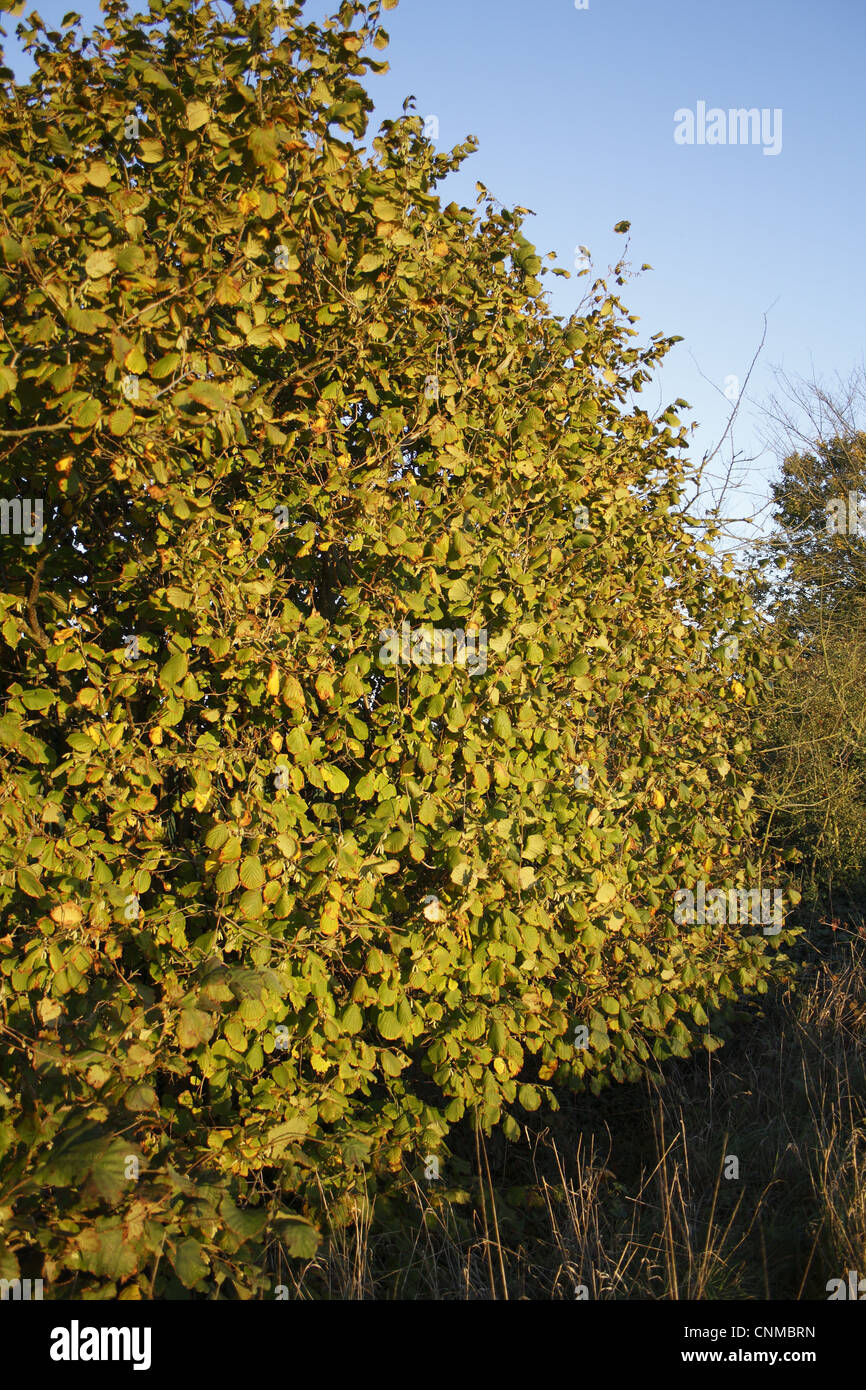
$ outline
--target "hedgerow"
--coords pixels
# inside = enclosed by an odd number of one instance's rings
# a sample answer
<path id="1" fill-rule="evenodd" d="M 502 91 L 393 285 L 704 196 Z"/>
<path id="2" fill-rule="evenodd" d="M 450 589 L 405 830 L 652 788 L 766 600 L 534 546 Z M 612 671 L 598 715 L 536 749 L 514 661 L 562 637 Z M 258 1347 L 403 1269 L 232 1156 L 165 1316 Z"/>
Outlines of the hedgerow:
<path id="1" fill-rule="evenodd" d="M 734 887 L 759 882 L 744 759 L 768 664 L 741 579 L 713 556 L 712 535 L 688 514 L 683 401 L 655 415 L 635 401 L 675 338 L 635 345 L 634 319 L 600 280 L 568 321 L 550 312 L 541 259 L 523 232 L 524 209 L 502 209 L 480 184 L 476 208 L 445 205 L 435 189 L 475 146 L 439 154 L 410 110 L 363 145 L 371 101 L 361 80 L 386 43 L 378 4 L 344 3 L 331 26 L 305 25 L 301 6 L 154 0 L 143 17 L 110 0 L 96 35 L 25 22 L 37 70 L 26 84 L 4 69 L 0 114 L 0 469 L 9 525 L 2 541 L 3 792 L 0 799 L 2 1274 L 43 1273 L 57 1297 L 251 1296 L 262 1289 L 269 1241 L 299 1256 L 315 1250 L 317 1204 L 446 1150 L 449 1130 L 465 1117 L 515 1138 L 522 1117 L 572 1086 L 594 1090 L 717 1040 L 710 1019 L 743 989 L 763 988 L 787 934 L 673 920 L 675 893 L 703 878 Z"/>

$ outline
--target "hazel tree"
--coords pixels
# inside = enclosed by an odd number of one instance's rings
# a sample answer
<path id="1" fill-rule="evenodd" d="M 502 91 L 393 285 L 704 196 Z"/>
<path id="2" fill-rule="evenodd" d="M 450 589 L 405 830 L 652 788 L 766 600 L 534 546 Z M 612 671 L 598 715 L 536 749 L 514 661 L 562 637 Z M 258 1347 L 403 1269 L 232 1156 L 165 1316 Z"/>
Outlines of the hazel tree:
<path id="1" fill-rule="evenodd" d="M 317 1202 L 446 1154 L 449 1131 L 464 1119 L 516 1138 L 522 1117 L 574 1086 L 593 1090 L 719 1040 L 710 1023 L 743 990 L 764 990 L 787 938 L 736 924 L 674 921 L 675 893 L 707 878 L 736 890 L 757 883 L 746 720 L 759 704 L 768 662 L 745 588 L 684 508 L 686 432 L 673 405 L 654 415 L 639 400 L 674 337 L 636 344 L 635 319 L 601 280 L 568 320 L 550 312 L 542 259 L 523 232 L 525 209 L 503 209 L 480 183 L 474 208 L 444 203 L 436 189 L 476 146 L 438 154 L 410 107 L 370 136 L 367 74 L 383 70 L 382 4 L 347 0 L 323 26 L 306 22 L 301 4 L 151 0 L 146 14 L 103 0 L 103 23 L 88 37 L 74 14 L 52 31 L 34 14 L 20 24 L 36 69 L 27 83 L 0 71 L 0 436 L 3 785 L 0 794 L 0 1137 L 5 1277 L 40 1260 L 55 1285 L 135 1298 L 232 1286 L 244 1298 L 264 1286 L 263 1250 L 276 1239 L 291 1257 L 315 1250 Z M 735 666 L 719 634 L 737 634 Z"/>

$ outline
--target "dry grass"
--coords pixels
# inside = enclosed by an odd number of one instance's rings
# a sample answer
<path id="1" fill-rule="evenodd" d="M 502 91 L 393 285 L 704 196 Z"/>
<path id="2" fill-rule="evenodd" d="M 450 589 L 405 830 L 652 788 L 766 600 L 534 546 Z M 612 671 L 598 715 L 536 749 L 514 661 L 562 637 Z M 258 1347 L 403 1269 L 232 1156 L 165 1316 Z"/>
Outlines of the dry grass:
<path id="1" fill-rule="evenodd" d="M 644 1084 L 618 1087 L 600 1097 L 564 1097 L 561 1112 L 525 1128 L 522 1143 L 483 1139 L 467 1128 L 455 1134 L 439 1183 L 408 1178 L 400 1195 L 359 1200 L 334 1214 L 329 1240 L 311 1263 L 280 1261 L 274 1273 L 300 1299 L 696 1299 L 826 1299 L 826 1280 L 866 1268 L 866 955 L 859 933 L 841 929 L 810 950 L 801 979 L 741 1011 L 723 1050 L 666 1067 Z"/>

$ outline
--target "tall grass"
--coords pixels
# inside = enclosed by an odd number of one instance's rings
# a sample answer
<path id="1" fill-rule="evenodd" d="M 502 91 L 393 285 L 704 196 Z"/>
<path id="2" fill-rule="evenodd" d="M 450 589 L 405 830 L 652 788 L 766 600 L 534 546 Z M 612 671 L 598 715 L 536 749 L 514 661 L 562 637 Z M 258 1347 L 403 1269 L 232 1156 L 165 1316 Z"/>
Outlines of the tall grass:
<path id="1" fill-rule="evenodd" d="M 862 932 L 842 929 L 813 938 L 799 980 L 742 1009 L 729 1030 L 729 1043 L 716 1053 L 665 1066 L 640 1085 L 622 1086 L 599 1097 L 563 1097 L 561 1112 L 526 1126 L 520 1143 L 484 1138 L 467 1125 L 454 1135 L 438 1183 L 405 1173 L 393 1193 L 370 1200 L 363 1194 L 331 1211 L 330 1227 L 317 1259 L 303 1263 L 276 1257 L 272 1274 L 298 1299 L 490 1300 L 495 1299 L 827 1299 L 826 1283 L 853 1268 L 866 1275 L 866 961 Z"/>

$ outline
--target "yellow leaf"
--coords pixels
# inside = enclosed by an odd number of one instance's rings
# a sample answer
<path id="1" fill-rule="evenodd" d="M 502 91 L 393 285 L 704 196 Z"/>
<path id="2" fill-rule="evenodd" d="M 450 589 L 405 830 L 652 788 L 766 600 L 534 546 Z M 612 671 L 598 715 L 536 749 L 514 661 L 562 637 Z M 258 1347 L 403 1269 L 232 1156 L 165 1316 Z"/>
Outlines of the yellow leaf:
<path id="1" fill-rule="evenodd" d="M 270 736 L 270 743 L 275 752 L 279 752 L 282 750 L 283 742 L 282 735 L 274 731 Z"/>
<path id="2" fill-rule="evenodd" d="M 66 903 L 54 907 L 49 914 L 52 920 L 59 925 L 65 927 L 74 926 L 82 920 L 83 914 L 80 908 L 72 903 Z"/>
<path id="3" fill-rule="evenodd" d="M 253 189 L 248 192 L 244 191 L 240 194 L 237 200 L 238 208 L 242 215 L 245 215 L 260 205 L 260 196 L 257 190 Z"/>
<path id="4" fill-rule="evenodd" d="M 163 738 L 163 730 L 161 726 L 157 725 L 149 732 L 149 740 L 153 746 L 158 746 L 162 744 Z"/>
<path id="5" fill-rule="evenodd" d="M 280 686 L 280 681 L 279 672 L 276 663 L 272 663 L 267 681 L 267 689 L 269 694 L 275 697 L 279 694 Z"/>
<path id="6" fill-rule="evenodd" d="M 37 1007 L 37 1012 L 43 1024 L 47 1026 L 62 1014 L 62 1007 L 53 999 L 46 998 L 41 999 Z"/>
<path id="7" fill-rule="evenodd" d="M 326 936 L 331 936 L 336 934 L 339 930 L 338 905 L 335 901 L 331 900 L 326 905 L 320 917 L 320 929 L 322 934 Z"/>
<path id="8" fill-rule="evenodd" d="M 745 695 L 745 688 L 737 679 L 732 682 L 731 688 L 732 692 L 737 700 L 742 700 Z"/>
<path id="9" fill-rule="evenodd" d="M 328 672 L 320 672 L 315 679 L 316 692 L 321 700 L 329 701 L 334 698 L 334 687 L 332 678 Z"/>
<path id="10" fill-rule="evenodd" d="M 657 809 L 663 809 L 665 805 L 665 799 L 663 794 L 660 790 L 656 790 L 653 794 L 652 798 L 653 806 Z"/>

